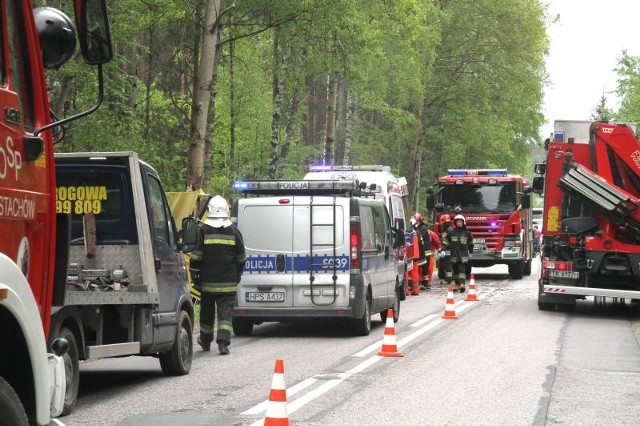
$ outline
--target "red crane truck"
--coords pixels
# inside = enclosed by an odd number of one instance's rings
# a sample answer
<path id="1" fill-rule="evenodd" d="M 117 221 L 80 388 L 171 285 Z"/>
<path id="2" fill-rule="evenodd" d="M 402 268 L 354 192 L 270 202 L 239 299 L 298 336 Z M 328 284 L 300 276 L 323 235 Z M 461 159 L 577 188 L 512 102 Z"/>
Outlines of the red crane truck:
<path id="1" fill-rule="evenodd" d="M 51 7 L 33 8 L 30 0 L 0 0 L 0 103 L 4 117 L 0 125 L 0 337 L 0 419 L 4 425 L 49 424 L 52 417 L 72 411 L 78 392 L 79 359 L 137 354 L 157 356 L 165 374 L 187 374 L 191 365 L 193 312 L 180 248 L 187 252 L 195 240 L 196 221 L 190 217 L 183 224 L 183 245 L 177 244 L 177 232 L 157 174 L 133 153 L 99 153 L 54 155 L 54 139 L 63 124 L 94 112 L 100 105 L 103 92 L 102 65 L 111 59 L 112 54 L 105 0 L 74 0 L 76 26 L 65 14 Z M 98 66 L 99 100 L 93 108 L 59 121 L 49 109 L 45 69 L 57 69 L 73 57 L 78 40 L 85 63 Z"/>
<path id="2" fill-rule="evenodd" d="M 533 179 L 533 191 L 544 196 L 541 265 L 538 296 L 539 310 L 572 310 L 577 300 L 592 296 L 597 305 L 611 297 L 617 302 L 640 301 L 640 144 L 636 138 L 634 125 L 603 122 L 586 122 L 556 121 L 553 137 L 545 141 L 546 162 L 534 165 L 539 176 Z"/>
<path id="3" fill-rule="evenodd" d="M 525 275 L 530 275 L 533 255 L 532 218 L 529 182 L 525 176 L 512 174 L 508 174 L 506 169 L 449 169 L 446 175 L 439 178 L 434 186 L 427 189 L 427 199 L 426 206 L 433 223 L 433 230 L 441 236 L 443 230 L 440 221 L 441 215 L 448 214 L 452 219 L 459 213 L 465 217 L 467 228 L 472 232 L 474 241 L 474 251 L 468 267 L 470 272 L 472 267 L 488 267 L 497 264 L 507 264 L 510 277 L 520 279 Z M 443 272 L 439 267 L 439 278 L 444 278 Z"/>

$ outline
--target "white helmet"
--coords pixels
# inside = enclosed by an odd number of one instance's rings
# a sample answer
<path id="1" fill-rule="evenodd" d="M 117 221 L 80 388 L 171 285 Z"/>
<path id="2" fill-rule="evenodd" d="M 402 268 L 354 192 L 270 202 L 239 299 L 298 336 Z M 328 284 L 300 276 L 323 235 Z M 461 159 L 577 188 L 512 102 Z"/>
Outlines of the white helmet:
<path id="1" fill-rule="evenodd" d="M 219 228 L 229 226 L 231 223 L 229 219 L 229 207 L 227 202 L 222 196 L 216 195 L 208 201 L 207 210 L 207 218 L 205 221 L 205 223 L 213 227 Z"/>
<path id="2" fill-rule="evenodd" d="M 464 225 L 466 226 L 466 221 L 464 216 L 460 214 L 457 214 L 454 218 L 454 222 L 455 224 L 458 220 L 462 220 Z"/>

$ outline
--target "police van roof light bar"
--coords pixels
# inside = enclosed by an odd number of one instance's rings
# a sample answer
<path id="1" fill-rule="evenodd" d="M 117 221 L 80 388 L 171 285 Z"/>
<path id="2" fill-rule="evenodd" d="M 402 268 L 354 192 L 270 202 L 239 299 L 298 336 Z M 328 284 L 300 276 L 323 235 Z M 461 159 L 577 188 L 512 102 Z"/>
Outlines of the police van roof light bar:
<path id="1" fill-rule="evenodd" d="M 256 180 L 254 181 L 236 181 L 232 184 L 232 188 L 237 192 L 244 194 L 260 194 L 264 195 L 271 194 L 309 195 L 330 194 L 351 194 L 360 191 L 360 186 L 356 180 L 314 180 Z"/>

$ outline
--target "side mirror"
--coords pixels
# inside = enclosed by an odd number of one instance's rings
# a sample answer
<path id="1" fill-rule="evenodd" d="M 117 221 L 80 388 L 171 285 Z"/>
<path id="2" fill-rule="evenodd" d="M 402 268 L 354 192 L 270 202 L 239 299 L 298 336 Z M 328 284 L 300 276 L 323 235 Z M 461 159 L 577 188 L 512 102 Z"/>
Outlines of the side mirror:
<path id="1" fill-rule="evenodd" d="M 521 205 L 523 209 L 529 209 L 531 206 L 531 197 L 529 193 L 525 193 L 527 194 L 523 194 L 521 198 Z"/>
<path id="2" fill-rule="evenodd" d="M 436 212 L 442 213 L 443 211 L 444 213 L 444 204 L 438 203 L 440 204 L 435 204 L 434 208 Z"/>
<path id="3" fill-rule="evenodd" d="M 426 197 L 426 207 L 427 211 L 429 211 L 433 210 L 435 201 L 434 198 L 434 196 L 432 192 L 430 194 L 429 190 L 427 190 Z"/>
<path id="4" fill-rule="evenodd" d="M 112 44 L 110 36 L 108 16 L 105 0 L 75 0 L 76 8 L 76 21 L 78 29 L 78 36 L 82 55 L 86 63 L 90 65 L 100 65 L 108 62 L 113 58 Z"/>
<path id="5" fill-rule="evenodd" d="M 545 178 L 541 176 L 537 176 L 539 177 L 534 177 L 532 185 L 532 192 L 533 192 L 540 195 L 544 193 Z"/>
<path id="6" fill-rule="evenodd" d="M 543 175 L 546 173 L 546 164 L 544 163 L 536 163 L 534 166 L 534 171 L 536 174 Z"/>
<path id="7" fill-rule="evenodd" d="M 196 219 L 192 217 L 185 217 L 182 222 L 182 240 L 181 251 L 184 253 L 188 253 L 192 252 L 195 248 L 197 243 L 198 231 L 198 223 Z"/>

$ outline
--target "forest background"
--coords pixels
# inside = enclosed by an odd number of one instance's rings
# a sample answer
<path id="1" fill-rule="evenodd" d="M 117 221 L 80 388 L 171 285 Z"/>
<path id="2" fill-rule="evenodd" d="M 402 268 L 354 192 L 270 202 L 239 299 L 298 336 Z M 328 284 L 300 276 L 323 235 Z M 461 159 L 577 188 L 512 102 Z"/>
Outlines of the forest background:
<path id="1" fill-rule="evenodd" d="M 198 190 L 231 197 L 231 182 L 243 179 L 301 178 L 310 164 L 388 164 L 395 175 L 408 177 L 411 211 L 418 209 L 419 194 L 449 168 L 507 168 L 510 172 L 532 175 L 532 153 L 542 146 L 539 130 L 544 121 L 542 110 L 543 91 L 548 82 L 544 61 L 550 45 L 546 29 L 554 20 L 541 0 L 227 0 L 109 0 L 108 6 L 116 58 L 104 67 L 106 84 L 103 107 L 87 119 L 72 122 L 56 145 L 56 152 L 134 150 L 158 170 L 168 191 Z M 93 104 L 96 94 L 96 74 L 78 60 L 48 75 L 56 117 L 66 117 Z M 639 122 L 640 59 L 624 55 L 620 60 L 619 81 L 620 111 L 608 111 L 605 95 L 594 108 L 594 116 Z M 69 11 L 68 0 L 49 1 L 46 5 Z"/>

